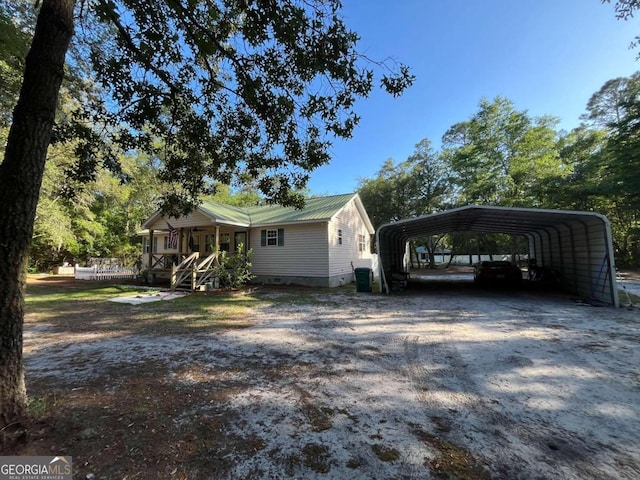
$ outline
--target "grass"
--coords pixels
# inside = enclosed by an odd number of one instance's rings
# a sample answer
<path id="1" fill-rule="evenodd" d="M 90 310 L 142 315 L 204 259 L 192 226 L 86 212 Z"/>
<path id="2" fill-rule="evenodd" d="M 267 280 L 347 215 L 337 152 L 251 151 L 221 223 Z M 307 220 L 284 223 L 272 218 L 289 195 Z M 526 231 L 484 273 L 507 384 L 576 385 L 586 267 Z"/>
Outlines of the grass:
<path id="1" fill-rule="evenodd" d="M 33 275 L 29 279 L 26 297 L 27 321 L 47 324 L 60 331 L 89 332 L 117 332 L 125 334 L 160 334 L 165 335 L 203 333 L 252 326 L 255 322 L 254 309 L 270 304 L 341 306 L 336 296 L 351 295 L 356 291 L 355 284 L 348 284 L 339 288 L 271 287 L 262 288 L 255 294 L 245 294 L 241 292 L 199 292 L 172 300 L 133 305 L 111 302 L 114 297 L 142 294 L 149 294 L 151 289 L 136 285 L 117 285 L 69 280 L 63 281 L 56 277 L 45 277 Z"/>
<path id="2" fill-rule="evenodd" d="M 99 472 L 103 478 L 192 478 L 185 470 L 206 471 L 215 477 L 229 466 L 219 459 L 248 448 L 253 452 L 264 447 L 259 438 L 249 439 L 228 434 L 229 426 L 235 419 L 232 412 L 226 412 L 227 397 L 247 387 L 242 380 L 218 382 L 213 372 L 203 371 L 196 356 L 188 367 L 199 376 L 196 390 L 180 382 L 166 382 L 167 358 L 151 357 L 144 362 L 130 365 L 124 357 L 111 365 L 107 362 L 99 375 L 86 379 L 80 384 L 56 382 L 49 377 L 27 379 L 29 394 L 27 416 L 10 432 L 0 432 L 0 449 L 12 455 L 35 455 L 44 451 L 69 452 L 85 461 L 77 469 L 82 478 L 89 473 Z M 216 333 L 250 326 L 255 323 L 257 307 L 267 305 L 267 300 L 240 292 L 197 293 L 180 298 L 136 305 L 110 302 L 115 297 L 149 293 L 144 287 L 132 285 L 112 285 L 102 282 L 80 282 L 67 278 L 33 276 L 28 279 L 25 312 L 25 325 L 31 332 L 24 349 L 36 356 L 39 349 L 57 348 L 70 342 L 88 344 L 122 336 L 157 336 L 160 343 L 168 336 Z M 224 415 L 181 423 L 176 422 L 182 414 L 200 406 L 203 402 L 225 412 Z M 69 368 L 82 367 L 88 359 L 69 359 Z M 220 455 L 212 455 L 210 450 L 215 447 Z"/>
<path id="3" fill-rule="evenodd" d="M 47 396 L 28 397 L 27 409 L 28 415 L 32 418 L 40 418 L 46 416 L 51 410 L 55 408 L 57 401 L 54 392 L 54 394 Z"/>
<path id="4" fill-rule="evenodd" d="M 433 478 L 448 480 L 490 480 L 491 476 L 479 461 L 467 450 L 454 444 L 440 438 L 424 430 L 421 425 L 413 424 L 413 431 L 414 434 L 437 452 L 437 456 L 429 461 L 429 465 Z"/>
<path id="5" fill-rule="evenodd" d="M 57 330 L 66 330 L 93 332 L 113 332 L 117 331 L 142 334 L 174 334 L 207 332 L 237 328 L 243 328 L 254 324 L 252 309 L 265 302 L 256 297 L 247 295 L 225 293 L 208 294 L 204 293 L 196 293 L 172 300 L 134 305 L 118 303 L 109 301 L 115 297 L 149 293 L 149 289 L 128 285 L 109 285 L 90 283 L 73 283 L 69 285 L 51 284 L 44 282 L 35 282 L 28 285 L 26 299 L 27 322 L 31 321 L 48 324 Z"/>
<path id="6" fill-rule="evenodd" d="M 372 449 L 379 459 L 385 462 L 392 462 L 398 460 L 400 457 L 400 452 L 393 448 L 385 446 L 381 444 L 373 444 Z"/>

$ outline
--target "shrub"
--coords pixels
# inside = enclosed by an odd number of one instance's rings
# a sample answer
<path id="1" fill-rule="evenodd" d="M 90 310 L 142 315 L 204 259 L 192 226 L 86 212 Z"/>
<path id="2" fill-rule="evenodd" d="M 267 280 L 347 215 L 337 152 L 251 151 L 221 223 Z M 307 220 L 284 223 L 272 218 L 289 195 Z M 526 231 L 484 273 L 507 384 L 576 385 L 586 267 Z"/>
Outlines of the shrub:
<path id="1" fill-rule="evenodd" d="M 234 288 L 240 288 L 255 277 L 251 274 L 251 265 L 252 250 L 248 250 L 245 254 L 243 250 L 243 244 L 238 244 L 236 252 L 230 255 L 225 251 L 220 252 L 218 259 L 219 261 L 215 273 L 218 278 L 221 287 Z"/>

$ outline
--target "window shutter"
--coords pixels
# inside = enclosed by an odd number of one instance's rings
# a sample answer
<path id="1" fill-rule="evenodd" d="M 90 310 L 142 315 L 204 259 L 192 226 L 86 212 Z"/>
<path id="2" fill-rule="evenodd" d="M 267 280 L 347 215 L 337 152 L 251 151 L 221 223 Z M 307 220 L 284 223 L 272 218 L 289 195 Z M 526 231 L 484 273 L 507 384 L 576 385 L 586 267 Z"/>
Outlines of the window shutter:
<path id="1" fill-rule="evenodd" d="M 278 246 L 284 246 L 284 229 L 278 229 Z"/>
<path id="2" fill-rule="evenodd" d="M 262 229 L 264 230 L 261 230 L 261 246 L 264 247 L 267 245 L 266 234 L 266 230 Z"/>

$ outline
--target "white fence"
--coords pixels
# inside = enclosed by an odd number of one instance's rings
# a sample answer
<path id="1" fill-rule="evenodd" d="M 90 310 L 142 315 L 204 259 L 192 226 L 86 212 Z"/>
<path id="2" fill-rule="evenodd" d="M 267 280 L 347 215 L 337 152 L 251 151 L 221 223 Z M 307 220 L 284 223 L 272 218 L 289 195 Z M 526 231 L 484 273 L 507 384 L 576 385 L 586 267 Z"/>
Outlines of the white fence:
<path id="1" fill-rule="evenodd" d="M 512 255 L 510 254 L 478 255 L 479 254 L 464 254 L 460 255 L 454 255 L 451 265 L 472 265 L 481 261 L 500 260 L 512 261 Z M 434 257 L 435 263 L 448 263 L 451 256 L 446 254 L 436 254 Z M 421 263 L 427 263 L 430 261 L 427 253 L 419 252 L 419 258 Z M 522 254 L 516 255 L 516 260 L 526 262 L 527 256 Z"/>
<path id="2" fill-rule="evenodd" d="M 379 276 L 379 263 L 378 254 L 372 254 L 371 259 L 371 267 L 373 271 L 375 279 Z"/>
<path id="3" fill-rule="evenodd" d="M 75 279 L 84 280 L 97 280 L 120 279 L 131 279 L 136 277 L 138 273 L 136 267 L 121 267 L 117 266 L 107 267 L 100 267 L 96 265 L 89 267 L 81 267 L 76 264 L 75 267 Z"/>

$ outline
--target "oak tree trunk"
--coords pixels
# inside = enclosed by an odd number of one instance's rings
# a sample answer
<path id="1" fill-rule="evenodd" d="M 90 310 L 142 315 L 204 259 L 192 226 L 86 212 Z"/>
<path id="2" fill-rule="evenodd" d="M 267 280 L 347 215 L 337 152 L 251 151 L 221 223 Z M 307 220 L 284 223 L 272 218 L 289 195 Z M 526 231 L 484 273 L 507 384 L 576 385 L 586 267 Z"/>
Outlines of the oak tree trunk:
<path id="1" fill-rule="evenodd" d="M 60 86 L 63 78 L 65 57 L 73 32 L 73 20 L 74 0 L 43 0 L 39 14 L 32 44 L 26 59 L 23 83 L 18 102 L 13 113 L 13 119 L 6 147 L 4 160 L 0 167 L 0 429 L 18 421 L 24 416 L 26 405 L 26 394 L 23 369 L 22 340 L 26 270 L 40 188 L 57 105 Z"/>

